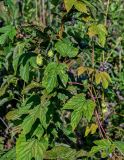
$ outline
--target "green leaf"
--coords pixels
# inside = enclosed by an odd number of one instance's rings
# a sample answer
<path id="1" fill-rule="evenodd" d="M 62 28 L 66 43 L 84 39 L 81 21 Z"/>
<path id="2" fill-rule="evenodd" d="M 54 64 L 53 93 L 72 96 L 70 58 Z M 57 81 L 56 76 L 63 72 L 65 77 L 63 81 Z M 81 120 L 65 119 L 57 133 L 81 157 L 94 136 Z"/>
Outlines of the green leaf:
<path id="1" fill-rule="evenodd" d="M 57 146 L 56 146 L 51 150 L 45 152 L 45 156 L 44 154 L 45 159 L 58 159 L 62 158 L 60 159 L 64 158 L 64 159 L 68 157 L 68 159 L 71 155 L 72 157 L 72 154 L 75 154 L 75 150 L 71 149 L 69 146 L 62 144 L 64 145 L 61 144 Z"/>
<path id="2" fill-rule="evenodd" d="M 25 48 L 25 43 L 17 43 L 17 44 L 14 50 L 13 55 L 13 63 L 12 61 L 13 65 L 13 66 L 15 74 L 16 74 L 18 66 L 20 56 L 23 54 L 24 46 Z"/>
<path id="3" fill-rule="evenodd" d="M 86 98 L 83 108 L 83 113 L 87 120 L 90 121 L 92 117 L 94 110 L 94 109 L 96 105 L 92 100 L 87 100 Z"/>
<path id="4" fill-rule="evenodd" d="M 97 140 L 93 142 L 98 146 L 93 146 L 90 152 L 90 156 L 91 156 L 98 152 L 102 151 L 104 153 L 104 157 L 106 157 L 111 153 L 113 152 L 114 148 L 114 147 L 111 142 L 107 139 L 102 139 L 104 140 Z"/>
<path id="5" fill-rule="evenodd" d="M 83 94 L 78 94 L 74 96 L 69 100 L 68 101 L 64 106 L 63 109 L 70 109 L 74 110 L 80 108 L 81 105 L 82 107 L 83 102 L 84 104 L 85 98 Z"/>
<path id="6" fill-rule="evenodd" d="M 62 81 L 62 82 L 65 87 L 68 81 L 68 76 L 66 72 L 67 70 L 67 66 L 64 64 L 59 64 L 57 70 L 59 76 L 61 81 Z"/>
<path id="7" fill-rule="evenodd" d="M 68 39 L 61 39 L 63 40 L 59 40 L 55 45 L 56 50 L 61 56 L 66 57 L 70 57 L 71 58 L 77 56 L 78 52 L 78 48 L 73 47 L 73 46 L 72 42 Z"/>
<path id="8" fill-rule="evenodd" d="M 120 141 L 115 141 L 114 143 L 117 149 L 124 155 L 124 142 Z"/>
<path id="9" fill-rule="evenodd" d="M 82 114 L 81 109 L 77 109 L 73 111 L 71 115 L 71 125 L 73 130 L 76 128 L 80 121 L 82 117 Z"/>
<path id="10" fill-rule="evenodd" d="M 5 42 L 7 38 L 7 34 L 2 34 L 0 37 L 0 45 L 3 45 Z"/>
<path id="11" fill-rule="evenodd" d="M 15 148 L 13 148 L 11 149 L 5 153 L 3 154 L 5 155 L 0 156 L 0 160 L 16 160 L 16 152 Z"/>
<path id="12" fill-rule="evenodd" d="M 9 39 L 13 40 L 14 36 L 15 38 L 16 32 L 15 27 L 10 25 L 0 28 L 0 33 L 4 33 L 0 36 L 0 44 L 4 44 L 7 37 L 9 37 Z"/>
<path id="13" fill-rule="evenodd" d="M 32 160 L 30 159 L 35 158 L 35 160 L 43 160 L 43 155 L 46 150 L 48 146 L 48 142 L 47 138 L 43 137 L 40 139 L 42 140 L 32 139 L 26 141 L 25 137 L 21 135 L 17 140 L 16 145 L 16 159 L 19 160 Z"/>
<path id="14" fill-rule="evenodd" d="M 20 69 L 20 75 L 22 79 L 26 82 L 30 81 L 29 80 L 29 63 L 28 61 L 25 65 L 21 64 Z"/>
<path id="15" fill-rule="evenodd" d="M 75 2 L 75 0 L 64 0 L 65 6 L 65 7 L 68 13 L 70 11 Z"/>
<path id="16" fill-rule="evenodd" d="M 100 43 L 102 47 L 104 47 L 106 40 L 107 31 L 104 25 L 102 24 L 98 24 L 97 26 L 98 30 L 99 42 Z"/>
<path id="17" fill-rule="evenodd" d="M 91 120 L 95 106 L 95 103 L 91 100 L 89 100 L 85 99 L 84 95 L 82 94 L 78 94 L 74 96 L 64 105 L 63 109 L 75 110 L 72 113 L 71 120 L 71 124 L 73 129 L 75 129 L 75 128 L 79 122 L 82 116 L 83 116 L 89 121 Z"/>
<path id="18" fill-rule="evenodd" d="M 39 124 L 33 133 L 33 136 L 35 136 L 40 140 L 41 137 L 43 136 L 44 130 L 41 124 Z"/>
<path id="19" fill-rule="evenodd" d="M 57 83 L 57 70 L 56 72 L 57 68 L 57 63 L 53 62 L 52 62 L 48 64 L 45 70 L 44 75 L 42 82 L 42 86 L 46 88 L 47 92 L 49 93 L 56 87 Z"/>
<path id="20" fill-rule="evenodd" d="M 23 133 L 27 134 L 28 133 L 29 133 L 32 127 L 36 120 L 37 119 L 39 119 L 43 127 L 46 128 L 47 127 L 46 118 L 47 106 L 43 107 L 40 105 L 36 107 L 29 111 L 29 115 L 26 117 L 21 125 L 23 130 Z M 49 105 L 49 104 L 50 103 L 46 104 Z"/>
<path id="21" fill-rule="evenodd" d="M 49 160 L 56 159 L 70 160 L 74 160 L 78 158 L 79 157 L 81 157 L 86 156 L 86 152 L 82 150 L 78 151 L 75 151 L 77 150 L 71 148 L 70 146 L 63 144 L 59 144 L 55 146 L 55 147 L 50 150 L 46 151 L 44 155 L 44 159 L 51 159 Z"/>
<path id="22" fill-rule="evenodd" d="M 0 29 L 0 33 L 9 33 L 11 31 L 12 27 L 11 25 L 6 25 L 8 26 L 5 26 L 1 28 Z"/>
<path id="23" fill-rule="evenodd" d="M 91 25 L 88 29 L 88 34 L 91 38 L 92 37 L 97 35 L 99 39 L 98 41 L 101 46 L 104 47 L 106 40 L 107 31 L 104 25 L 102 24 L 97 24 L 99 25 L 95 24 L 91 24 Z"/>
<path id="24" fill-rule="evenodd" d="M 44 75 L 42 82 L 42 86 L 45 87 L 48 93 L 52 92 L 53 90 L 57 85 L 57 76 L 59 76 L 59 77 L 65 87 L 66 85 L 68 80 L 68 76 L 66 72 L 67 68 L 68 67 L 64 64 L 58 64 L 54 62 L 52 62 L 48 64 L 45 70 Z"/>
<path id="25" fill-rule="evenodd" d="M 31 83 L 24 88 L 23 87 L 22 94 L 26 94 L 31 90 L 35 88 L 41 88 L 41 84 L 37 82 L 31 82 Z"/>
<path id="26" fill-rule="evenodd" d="M 79 1 L 76 1 L 74 5 L 77 10 L 81 12 L 85 13 L 89 12 L 87 11 L 87 7 L 83 2 Z"/>

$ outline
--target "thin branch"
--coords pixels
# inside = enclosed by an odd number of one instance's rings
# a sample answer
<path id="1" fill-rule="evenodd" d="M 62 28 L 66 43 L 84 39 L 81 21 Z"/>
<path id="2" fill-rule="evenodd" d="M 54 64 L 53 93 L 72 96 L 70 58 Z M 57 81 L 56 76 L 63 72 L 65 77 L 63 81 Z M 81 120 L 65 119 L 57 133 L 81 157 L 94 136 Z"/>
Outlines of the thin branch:
<path id="1" fill-rule="evenodd" d="M 4 120 L 0 117 L 0 119 L 6 127 L 8 130 L 9 128 L 9 127 Z"/>
<path id="2" fill-rule="evenodd" d="M 83 86 L 83 84 L 78 82 L 68 82 L 68 84 L 73 85 L 78 85 Z"/>

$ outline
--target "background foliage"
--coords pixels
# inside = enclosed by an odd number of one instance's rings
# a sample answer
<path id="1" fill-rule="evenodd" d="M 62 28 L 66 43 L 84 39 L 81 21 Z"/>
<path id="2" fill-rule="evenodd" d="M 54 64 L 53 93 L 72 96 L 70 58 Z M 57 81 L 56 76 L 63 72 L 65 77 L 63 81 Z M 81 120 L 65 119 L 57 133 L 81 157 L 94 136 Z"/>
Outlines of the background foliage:
<path id="1" fill-rule="evenodd" d="M 123 0 L 103 1 L 97 0 L 48 0 L 37 0 L 33 1 L 29 0 L 5 0 L 0 2 L 0 95 L 0 160 L 40 160 L 44 159 L 69 160 L 84 159 L 88 160 L 107 159 L 116 159 L 120 160 L 124 158 L 124 66 L 123 68 L 124 60 L 124 5 Z"/>

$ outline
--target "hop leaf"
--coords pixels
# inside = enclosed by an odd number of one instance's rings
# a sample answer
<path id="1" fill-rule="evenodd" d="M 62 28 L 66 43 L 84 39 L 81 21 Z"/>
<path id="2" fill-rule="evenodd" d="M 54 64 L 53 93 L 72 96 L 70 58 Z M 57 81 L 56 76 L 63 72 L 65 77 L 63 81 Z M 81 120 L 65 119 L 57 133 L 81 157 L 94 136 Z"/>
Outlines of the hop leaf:
<path id="1" fill-rule="evenodd" d="M 53 90 L 57 85 L 57 76 L 59 76 L 59 77 L 65 87 L 68 80 L 68 75 L 66 73 L 67 66 L 64 64 L 58 64 L 54 62 L 50 62 L 52 63 L 49 63 L 45 70 L 43 79 L 42 84 L 43 87 L 45 87 L 48 93 L 52 92 Z"/>
<path id="2" fill-rule="evenodd" d="M 90 121 L 93 114 L 93 112 L 95 107 L 95 103 L 91 100 L 86 100 L 83 94 L 78 94 L 74 96 L 64 105 L 63 109 L 73 110 L 71 117 L 71 125 L 73 129 L 74 130 L 78 124 L 82 117 L 83 116 L 89 121 Z"/>
<path id="3" fill-rule="evenodd" d="M 75 0 L 64 0 L 65 7 L 68 13 L 70 11 L 75 2 Z"/>
<path id="4" fill-rule="evenodd" d="M 24 135 L 20 135 L 20 136 L 17 141 L 16 144 L 16 156 L 17 160 L 32 160 L 30 159 L 35 158 L 37 160 L 43 160 L 43 155 L 46 150 L 48 146 L 48 141 L 46 137 L 42 137 L 41 140 L 33 139 L 27 140 L 26 142 L 26 139 Z"/>
<path id="5" fill-rule="evenodd" d="M 111 83 L 111 79 L 108 73 L 106 72 L 97 72 L 95 75 L 95 80 L 96 84 L 100 84 L 101 81 L 103 88 L 106 88 L 104 89 L 108 88 L 108 85 L 110 81 Z"/>
<path id="6" fill-rule="evenodd" d="M 73 46 L 72 42 L 68 39 L 61 39 L 63 40 L 59 40 L 55 45 L 56 50 L 61 56 L 66 57 L 70 57 L 71 58 L 77 56 L 78 53 L 78 49 L 74 47 Z"/>

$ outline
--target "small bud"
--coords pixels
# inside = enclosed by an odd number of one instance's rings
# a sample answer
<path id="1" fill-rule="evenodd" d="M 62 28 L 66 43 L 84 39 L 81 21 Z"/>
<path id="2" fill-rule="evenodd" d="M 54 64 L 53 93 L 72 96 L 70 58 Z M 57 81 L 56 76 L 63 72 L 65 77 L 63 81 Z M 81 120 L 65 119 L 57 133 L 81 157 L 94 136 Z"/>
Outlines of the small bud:
<path id="1" fill-rule="evenodd" d="M 37 59 L 36 57 L 36 61 L 37 65 L 42 66 L 43 64 L 43 58 L 40 53 L 39 55 L 38 53 Z"/>
<path id="2" fill-rule="evenodd" d="M 48 53 L 48 57 L 53 57 L 54 54 L 52 50 L 49 50 Z"/>

